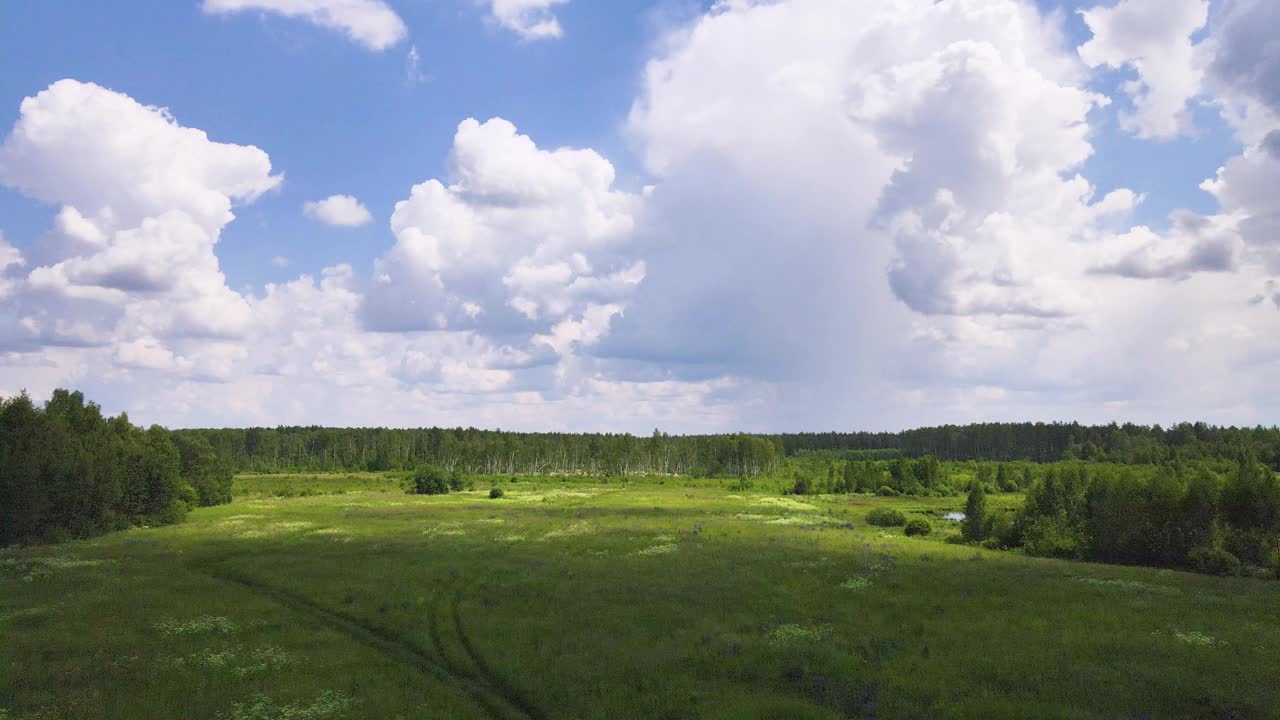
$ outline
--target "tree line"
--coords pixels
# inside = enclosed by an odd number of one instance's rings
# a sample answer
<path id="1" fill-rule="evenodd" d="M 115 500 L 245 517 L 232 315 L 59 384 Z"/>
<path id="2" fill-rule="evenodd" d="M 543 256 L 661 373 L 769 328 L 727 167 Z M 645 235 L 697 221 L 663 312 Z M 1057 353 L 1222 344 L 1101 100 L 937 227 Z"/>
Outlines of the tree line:
<path id="1" fill-rule="evenodd" d="M 177 431 L 182 435 L 203 437 L 243 472 L 411 470 L 424 463 L 475 474 L 512 474 L 667 475 L 753 477 L 774 473 L 785 457 L 867 461 L 933 457 L 945 461 L 1054 462 L 1068 460 L 1130 464 L 1157 464 L 1233 458 L 1245 450 L 1271 468 L 1280 468 L 1280 429 L 1219 427 L 1200 423 L 1183 423 L 1166 430 L 1158 425 L 1082 425 L 1075 423 L 986 423 L 961 426 L 944 426 L 892 432 L 690 435 L 671 435 L 655 430 L 651 436 L 602 433 L 526 433 L 438 427 L 412 429 L 299 427 L 206 429 Z"/>
<path id="2" fill-rule="evenodd" d="M 0 545 L 25 544 L 88 537 L 133 526 L 170 524 L 181 520 L 190 508 L 230 502 L 233 466 L 200 436 L 174 433 L 156 425 L 144 430 L 131 424 L 125 414 L 105 418 L 97 405 L 86 401 L 81 393 L 58 389 L 44 406 L 38 406 L 25 394 L 0 400 Z"/>
<path id="3" fill-rule="evenodd" d="M 1057 462 L 1065 459 L 1132 464 L 1157 464 L 1212 459 L 1233 459 L 1245 450 L 1272 469 L 1280 469 L 1280 428 L 1259 426 L 1251 428 L 1223 427 L 1200 423 L 1182 423 L 1166 429 L 1158 425 L 1113 424 L 1088 426 L 1077 423 L 980 423 L 961 426 L 949 425 L 893 432 L 807 433 L 784 434 L 777 436 L 787 456 L 825 451 L 838 454 L 854 451 L 894 451 L 913 458 L 931 455 L 944 460 L 964 460 Z"/>
<path id="4" fill-rule="evenodd" d="M 244 472 L 412 470 L 427 463 L 451 471 L 489 475 L 663 475 L 752 477 L 774 473 L 784 455 L 776 438 L 745 434 L 674 436 L 657 431 L 647 438 L 624 434 L 566 433 L 524 433 L 458 428 L 387 429 L 375 428 L 278 427 L 268 428 L 180 430 L 177 435 L 203 438 Z"/>
<path id="5" fill-rule="evenodd" d="M 1280 483 L 1274 471 L 1246 452 L 1235 462 L 1172 463 L 1153 467 L 1129 467 L 1076 463 L 1049 466 L 1029 487 L 1022 509 L 1014 513 L 985 514 L 984 483 L 976 482 L 971 486 L 963 535 L 969 540 L 983 542 L 991 547 L 1022 548 L 1033 555 L 1104 562 L 1182 568 L 1221 574 L 1239 573 L 1244 564 L 1271 567 L 1280 572 Z"/>

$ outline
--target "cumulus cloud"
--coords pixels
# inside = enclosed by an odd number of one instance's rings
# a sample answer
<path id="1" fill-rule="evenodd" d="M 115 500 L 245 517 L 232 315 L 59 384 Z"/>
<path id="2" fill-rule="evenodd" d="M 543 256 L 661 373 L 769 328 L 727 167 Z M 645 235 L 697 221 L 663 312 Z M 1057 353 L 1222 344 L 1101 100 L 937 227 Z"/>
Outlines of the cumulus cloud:
<path id="1" fill-rule="evenodd" d="M 1270 0 L 1225 0 L 1214 16 L 1214 32 L 1209 44 L 1213 49 L 1213 57 L 1209 69 L 1211 76 L 1223 86 L 1255 101 L 1271 111 L 1273 117 L 1280 114 L 1280 48 L 1274 29 L 1280 25 L 1280 5 Z"/>
<path id="2" fill-rule="evenodd" d="M 1113 6 L 1080 11 L 1094 37 L 1079 48 L 1080 57 L 1091 67 L 1129 68 L 1136 74 L 1136 79 L 1126 82 L 1122 87 L 1133 103 L 1134 110 L 1121 115 L 1122 125 L 1145 139 L 1169 139 L 1193 129 L 1187 102 L 1199 93 L 1203 73 L 1202 60 L 1192 42 L 1192 36 L 1206 25 L 1209 11 L 1209 0 L 1121 0 Z"/>
<path id="3" fill-rule="evenodd" d="M 243 298 L 227 288 L 213 249 L 224 225 L 233 220 L 233 204 L 251 202 L 280 183 L 266 154 L 255 147 L 213 142 L 201 131 L 181 126 L 165 109 L 142 105 L 127 96 L 92 84 L 63 79 L 21 104 L 18 120 L 0 148 L 0 182 L 46 203 L 62 206 L 51 229 L 26 249 L 11 311 L 20 321 L 0 342 L 12 345 L 35 342 L 93 345 L 136 336 L 231 337 L 242 331 L 249 318 Z"/>
<path id="4" fill-rule="evenodd" d="M 333 195 L 323 200 L 306 202 L 303 207 L 304 215 L 314 220 L 330 225 L 342 227 L 356 227 L 372 223 L 372 217 L 367 208 L 355 197 L 348 195 Z"/>
<path id="5" fill-rule="evenodd" d="M 874 426 L 948 418 L 1041 416 L 1049 405 L 1076 417 L 1106 418 L 1111 407 L 1137 413 L 1178 406 L 1212 415 L 1205 396 L 1163 394 L 1159 387 L 1203 366 L 1228 367 L 1277 348 L 1240 335 L 1214 335 L 1209 328 L 1276 320 L 1249 316 L 1248 287 L 1263 276 L 1242 242 L 1234 217 L 1176 214 L 1167 232 L 1127 226 L 1141 196 L 1124 188 L 1103 194 L 1082 173 L 1092 148 L 1090 114 L 1109 101 L 1089 90 L 1088 68 L 1066 42 L 1056 17 L 1039 15 L 1027 4 L 994 0 L 841 3 L 833 0 L 725 3 L 665 38 L 631 114 L 630 128 L 657 182 L 637 234 L 644 244 L 647 278 L 597 351 L 635 374 L 637 361 L 695 377 L 746 376 L 759 393 L 775 387 L 774 425 L 820 427 L 853 417 Z M 1169 59 L 1148 44 L 1119 56 L 1101 50 L 1128 44 L 1122 14 L 1093 17 L 1100 39 L 1091 51 L 1127 66 L 1143 58 L 1144 94 L 1163 109 L 1142 118 L 1160 132 L 1155 116 L 1177 115 L 1197 83 L 1168 85 L 1149 59 Z M 1163 40 L 1189 49 L 1191 32 L 1205 23 L 1197 2 L 1192 13 L 1158 19 Z M 1123 363 L 1099 363 L 1098 353 L 1117 353 Z M 1248 396 L 1231 391 L 1229 405 Z"/>
<path id="6" fill-rule="evenodd" d="M 563 33 L 561 25 L 553 12 L 554 6 L 566 4 L 569 0 L 486 0 L 490 9 L 491 18 L 500 26 L 516 33 L 527 40 L 554 38 L 561 37 Z"/>
<path id="7" fill-rule="evenodd" d="M 401 42 L 407 35 L 407 29 L 402 19 L 382 0 L 203 0 L 202 9 L 207 14 L 227 14 L 250 11 L 269 12 L 292 18 L 299 18 L 318 26 L 342 31 L 352 40 L 376 51 L 384 50 Z"/>
<path id="8" fill-rule="evenodd" d="M 629 260 L 621 246 L 633 228 L 639 197 L 613 189 L 614 171 L 610 163 L 594 151 L 564 148 L 545 151 L 502 118 L 481 123 L 470 118 L 459 125 L 451 154 L 449 185 L 433 179 L 414 186 L 408 199 L 397 203 L 390 222 L 397 243 L 375 262 L 375 276 L 365 306 L 366 324 L 376 330 L 474 329 L 494 333 L 544 329 L 582 311 L 587 302 L 605 303 L 620 299 L 643 278 L 643 266 Z"/>

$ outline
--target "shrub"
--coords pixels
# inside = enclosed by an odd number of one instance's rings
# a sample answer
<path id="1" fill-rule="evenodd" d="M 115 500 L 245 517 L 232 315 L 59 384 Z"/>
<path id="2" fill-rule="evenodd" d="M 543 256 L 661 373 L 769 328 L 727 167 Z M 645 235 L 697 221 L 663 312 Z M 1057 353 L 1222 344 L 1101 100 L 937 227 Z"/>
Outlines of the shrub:
<path id="1" fill-rule="evenodd" d="M 898 491 L 888 486 L 881 486 L 876 493 L 877 495 L 882 496 L 894 497 L 899 495 Z"/>
<path id="2" fill-rule="evenodd" d="M 904 532 L 908 536 L 923 536 L 931 533 L 932 528 L 928 521 L 921 518 L 913 518 L 905 524 Z"/>
<path id="3" fill-rule="evenodd" d="M 1234 555 L 1220 548 L 1200 547 L 1190 550 L 1187 556 L 1188 565 L 1196 572 L 1212 575 L 1236 575 L 1241 573 L 1242 569 L 1241 561 Z"/>
<path id="4" fill-rule="evenodd" d="M 505 493 L 501 488 L 495 486 L 490 489 L 489 493 L 489 498 L 494 499 L 502 498 Z"/>
<path id="5" fill-rule="evenodd" d="M 906 490 L 906 495 L 917 496 L 922 496 L 926 495 L 926 489 L 920 483 L 916 482 L 911 484 Z"/>
<path id="6" fill-rule="evenodd" d="M 451 471 L 448 482 L 449 489 L 455 492 L 460 491 L 464 489 L 464 481 L 460 473 L 456 470 Z"/>
<path id="7" fill-rule="evenodd" d="M 409 494 L 430 495 L 440 495 L 447 494 L 450 488 L 444 472 L 439 468 L 433 465 L 423 465 L 416 470 L 410 481 L 408 489 Z"/>
<path id="8" fill-rule="evenodd" d="M 1039 517 L 1027 527 L 1024 539 L 1024 546 L 1028 554 L 1044 557 L 1075 559 L 1081 557 L 1083 543 L 1079 532 L 1064 519 L 1056 517 Z"/>
<path id="9" fill-rule="evenodd" d="M 895 509 L 889 508 L 876 508 L 869 512 L 866 519 L 868 524 L 879 527 L 892 527 L 905 525 L 907 521 L 903 513 Z"/>

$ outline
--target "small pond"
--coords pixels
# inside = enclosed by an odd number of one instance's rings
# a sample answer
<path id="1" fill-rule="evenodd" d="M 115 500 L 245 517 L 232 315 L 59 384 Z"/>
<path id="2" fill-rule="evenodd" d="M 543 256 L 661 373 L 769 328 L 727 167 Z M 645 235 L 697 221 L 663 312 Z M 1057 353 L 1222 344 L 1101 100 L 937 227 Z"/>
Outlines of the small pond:
<path id="1" fill-rule="evenodd" d="M 947 520 L 962 521 L 964 520 L 966 516 L 963 512 L 950 511 L 943 514 L 943 518 Z"/>

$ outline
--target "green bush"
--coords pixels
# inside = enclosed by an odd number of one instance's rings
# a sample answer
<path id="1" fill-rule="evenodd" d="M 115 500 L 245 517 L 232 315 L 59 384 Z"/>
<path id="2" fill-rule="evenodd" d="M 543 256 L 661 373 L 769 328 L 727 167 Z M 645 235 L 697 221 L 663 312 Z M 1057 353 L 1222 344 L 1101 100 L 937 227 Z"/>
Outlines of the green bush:
<path id="1" fill-rule="evenodd" d="M 408 492 L 412 494 L 427 495 L 439 495 L 448 494 L 451 486 L 443 470 L 433 465 L 423 465 L 416 469 L 409 483 Z"/>
<path id="2" fill-rule="evenodd" d="M 913 518 L 905 524 L 904 532 L 908 536 L 923 536 L 931 533 L 932 528 L 928 521 L 921 518 Z"/>
<path id="3" fill-rule="evenodd" d="M 495 486 L 490 489 L 489 493 L 489 498 L 494 499 L 502 498 L 505 493 L 501 488 Z"/>
<path id="4" fill-rule="evenodd" d="M 895 509 L 889 508 L 877 508 L 872 510 L 867 514 L 866 521 L 871 525 L 879 527 L 890 527 L 903 526 L 907 521 L 903 513 Z"/>
<path id="5" fill-rule="evenodd" d="M 910 484 L 906 490 L 906 494 L 912 496 L 925 496 L 927 492 L 923 485 L 918 482 Z"/>
<path id="6" fill-rule="evenodd" d="M 899 495 L 899 492 L 893 488 L 888 486 L 881 486 L 876 493 L 877 495 L 882 496 L 894 497 Z"/>
<path id="7" fill-rule="evenodd" d="M 1234 555 L 1220 548 L 1200 547 L 1190 550 L 1187 557 L 1188 565 L 1196 572 L 1212 575 L 1237 575 L 1241 573 L 1242 567 L 1241 561 Z"/>
<path id="8" fill-rule="evenodd" d="M 1051 557 L 1069 559 L 1077 559 L 1081 557 L 1084 544 L 1078 530 L 1070 525 L 1065 519 L 1054 517 L 1039 517 L 1025 531 L 1024 546 L 1028 554 L 1044 557 Z"/>

